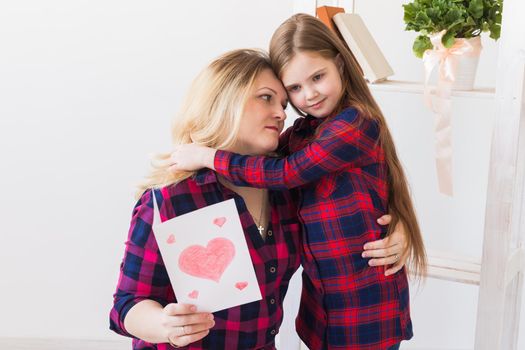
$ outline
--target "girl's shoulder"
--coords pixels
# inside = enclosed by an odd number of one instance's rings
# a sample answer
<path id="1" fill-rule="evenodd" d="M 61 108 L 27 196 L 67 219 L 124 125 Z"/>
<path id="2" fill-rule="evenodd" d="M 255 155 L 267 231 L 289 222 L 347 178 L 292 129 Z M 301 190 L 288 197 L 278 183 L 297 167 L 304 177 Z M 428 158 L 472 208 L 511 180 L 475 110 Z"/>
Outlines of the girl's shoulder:
<path id="1" fill-rule="evenodd" d="M 334 116 L 330 117 L 325 126 L 335 126 L 336 128 L 340 128 L 345 125 L 350 128 L 359 130 L 367 133 L 374 134 L 379 134 L 379 125 L 377 121 L 373 118 L 366 117 L 361 113 L 354 107 L 347 107 L 339 113 Z"/>
<path id="2" fill-rule="evenodd" d="M 347 107 L 337 114 L 331 118 L 329 116 L 330 120 L 336 121 L 339 120 L 343 120 L 352 124 L 355 124 L 360 123 L 366 119 L 359 112 L 356 108 L 352 107 Z"/>

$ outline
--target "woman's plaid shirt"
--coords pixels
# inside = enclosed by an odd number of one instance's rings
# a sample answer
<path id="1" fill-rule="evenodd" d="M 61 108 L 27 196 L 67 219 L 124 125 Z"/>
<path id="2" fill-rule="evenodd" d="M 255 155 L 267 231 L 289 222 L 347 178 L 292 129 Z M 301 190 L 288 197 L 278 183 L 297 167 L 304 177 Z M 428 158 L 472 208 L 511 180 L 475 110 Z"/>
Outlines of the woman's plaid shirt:
<path id="1" fill-rule="evenodd" d="M 155 191 L 163 221 L 231 198 L 235 200 L 263 299 L 259 301 L 231 308 L 214 313 L 215 325 L 207 336 L 201 340 L 191 344 L 183 349 L 274 349 L 274 339 L 281 323 L 283 314 L 282 303 L 288 287 L 289 280 L 300 264 L 300 223 L 297 218 L 297 211 L 287 191 L 270 192 L 271 214 L 271 221 L 265 241 L 260 235 L 241 197 L 218 182 L 216 174 L 209 170 L 202 170 L 193 178 Z M 138 202 L 134 208 L 119 279 L 110 316 L 110 328 L 119 334 L 131 336 L 124 327 L 124 320 L 128 311 L 137 303 L 146 299 L 152 299 L 163 305 L 177 302 L 155 239 L 151 228 L 153 211 L 151 191 L 147 191 Z M 133 349 L 172 349 L 168 344 L 151 344 L 138 339 L 133 339 Z M 189 226 L 187 234 L 193 234 Z"/>
<path id="2" fill-rule="evenodd" d="M 363 244 L 382 238 L 387 231 L 376 223 L 376 219 L 387 212 L 388 192 L 387 185 L 387 167 L 382 149 L 379 143 L 379 128 L 376 122 L 361 117 L 354 108 L 347 108 L 342 113 L 320 120 L 310 116 L 298 119 L 293 126 L 283 133 L 281 146 L 291 154 L 285 158 L 275 158 L 243 156 L 221 151 L 216 152 L 214 165 L 218 172 L 237 185 L 281 189 L 299 187 L 299 216 L 304 226 L 302 263 L 304 268 L 302 298 L 296 325 L 298 333 L 311 350 L 324 349 L 385 349 L 413 336 L 409 310 L 409 294 L 406 273 L 404 269 L 394 275 L 384 277 L 384 267 L 369 267 L 367 259 L 362 258 Z"/>

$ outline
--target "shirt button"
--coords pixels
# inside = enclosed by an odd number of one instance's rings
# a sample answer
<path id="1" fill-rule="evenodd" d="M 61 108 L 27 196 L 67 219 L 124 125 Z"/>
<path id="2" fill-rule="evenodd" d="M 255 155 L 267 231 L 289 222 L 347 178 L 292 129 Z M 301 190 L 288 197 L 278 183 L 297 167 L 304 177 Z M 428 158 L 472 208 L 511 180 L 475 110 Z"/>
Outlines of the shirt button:
<path id="1" fill-rule="evenodd" d="M 272 329 L 270 333 L 273 335 L 277 334 L 276 333 L 276 330 L 274 329 Z"/>
<path id="2" fill-rule="evenodd" d="M 267 233 L 268 236 L 272 236 L 273 234 L 272 230 L 269 230 Z"/>
<path id="3" fill-rule="evenodd" d="M 275 304 L 275 300 L 273 297 L 271 300 L 270 298 L 270 303 L 273 304 Z"/>
<path id="4" fill-rule="evenodd" d="M 276 272 L 276 268 L 272 266 L 271 268 L 270 266 L 270 271 L 271 273 L 275 273 Z"/>

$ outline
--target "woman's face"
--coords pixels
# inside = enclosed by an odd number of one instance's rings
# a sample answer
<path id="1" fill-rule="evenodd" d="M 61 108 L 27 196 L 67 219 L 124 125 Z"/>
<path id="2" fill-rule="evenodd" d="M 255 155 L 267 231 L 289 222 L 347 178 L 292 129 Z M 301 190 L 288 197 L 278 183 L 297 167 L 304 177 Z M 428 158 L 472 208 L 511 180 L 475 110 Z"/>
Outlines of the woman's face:
<path id="1" fill-rule="evenodd" d="M 280 134 L 284 126 L 284 121 L 286 117 L 284 110 L 287 104 L 287 96 L 282 84 L 270 69 L 266 69 L 259 74 L 254 83 L 244 110 L 240 126 L 239 135 L 233 151 L 243 154 L 256 155 L 264 155 L 277 149 Z"/>

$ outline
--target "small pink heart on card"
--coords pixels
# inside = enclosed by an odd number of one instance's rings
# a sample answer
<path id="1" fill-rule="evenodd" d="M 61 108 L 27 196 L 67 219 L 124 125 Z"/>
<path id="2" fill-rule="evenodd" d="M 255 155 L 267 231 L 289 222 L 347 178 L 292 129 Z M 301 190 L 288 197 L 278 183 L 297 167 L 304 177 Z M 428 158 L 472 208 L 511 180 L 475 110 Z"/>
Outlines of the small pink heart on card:
<path id="1" fill-rule="evenodd" d="M 167 239 L 166 242 L 167 244 L 171 244 L 175 243 L 175 237 L 172 233 Z"/>
<path id="2" fill-rule="evenodd" d="M 218 225 L 216 226 L 222 227 L 226 221 L 226 218 L 224 217 L 218 217 L 213 220 L 213 224 Z"/>
<path id="3" fill-rule="evenodd" d="M 193 290 L 192 292 L 188 294 L 188 297 L 193 299 L 197 299 L 199 294 L 200 293 L 196 290 Z"/>
<path id="4" fill-rule="evenodd" d="M 248 282 L 237 282 L 235 285 L 235 286 L 237 289 L 242 290 L 248 286 Z"/>

